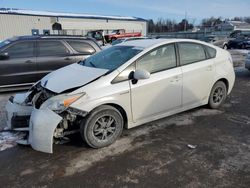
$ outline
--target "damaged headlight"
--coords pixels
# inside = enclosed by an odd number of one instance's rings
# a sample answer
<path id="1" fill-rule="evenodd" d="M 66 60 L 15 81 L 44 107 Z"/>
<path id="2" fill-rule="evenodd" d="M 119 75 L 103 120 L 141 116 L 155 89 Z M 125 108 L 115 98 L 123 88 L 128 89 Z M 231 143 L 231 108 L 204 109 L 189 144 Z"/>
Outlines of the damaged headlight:
<path id="1" fill-rule="evenodd" d="M 76 101 L 80 98 L 86 94 L 84 93 L 79 93 L 81 94 L 77 94 L 69 95 L 70 94 L 63 95 L 59 95 L 51 98 L 46 101 L 42 104 L 40 109 L 48 108 L 49 109 L 53 111 L 63 111 L 69 107 L 69 105 L 70 105 Z"/>

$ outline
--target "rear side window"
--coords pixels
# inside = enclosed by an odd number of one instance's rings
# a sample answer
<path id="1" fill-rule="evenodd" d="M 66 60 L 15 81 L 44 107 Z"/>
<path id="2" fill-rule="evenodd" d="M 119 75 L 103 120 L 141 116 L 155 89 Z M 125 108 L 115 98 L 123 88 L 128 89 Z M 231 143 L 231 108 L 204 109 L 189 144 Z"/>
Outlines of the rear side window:
<path id="1" fill-rule="evenodd" d="M 175 48 L 174 44 L 170 44 L 168 45 L 162 46 L 150 52 L 137 61 L 136 69 L 143 69 L 148 71 L 151 73 L 153 73 L 166 70 L 172 68 L 176 67 L 176 59 Z"/>
<path id="2" fill-rule="evenodd" d="M 67 41 L 68 44 L 76 51 L 83 54 L 92 54 L 96 52 L 96 50 L 89 44 L 85 42 L 81 41 Z"/>
<path id="3" fill-rule="evenodd" d="M 39 41 L 38 44 L 38 56 L 53 56 L 62 55 L 66 55 L 70 54 L 69 50 L 65 47 L 63 43 L 59 41 Z"/>
<path id="4" fill-rule="evenodd" d="M 19 42 L 14 44 L 8 48 L 3 51 L 4 53 L 8 53 L 9 57 L 12 58 L 18 58 L 33 57 L 34 55 L 34 42 L 30 41 L 26 42 Z"/>
<path id="5" fill-rule="evenodd" d="M 185 65 L 200 61 L 204 60 L 206 59 L 206 55 L 204 49 L 202 45 L 193 43 L 179 43 L 178 46 L 179 47 L 180 63 L 181 65 Z"/>
<path id="6" fill-rule="evenodd" d="M 206 46 L 205 47 L 209 56 L 209 58 L 215 58 L 216 54 L 216 50 L 213 48 Z"/>

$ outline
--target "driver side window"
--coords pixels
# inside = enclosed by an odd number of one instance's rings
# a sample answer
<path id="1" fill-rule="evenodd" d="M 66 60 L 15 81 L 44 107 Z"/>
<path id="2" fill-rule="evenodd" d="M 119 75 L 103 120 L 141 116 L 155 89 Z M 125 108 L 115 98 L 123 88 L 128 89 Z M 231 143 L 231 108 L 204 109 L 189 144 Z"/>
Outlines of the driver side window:
<path id="1" fill-rule="evenodd" d="M 136 65 L 136 69 L 139 69 L 146 70 L 151 73 L 154 73 L 166 70 L 177 66 L 176 61 L 175 45 L 173 44 L 168 44 L 170 45 L 165 45 L 158 48 L 152 51 L 145 55 L 140 59 L 138 60 Z"/>
<path id="2" fill-rule="evenodd" d="M 11 59 L 16 58 L 22 58 L 33 57 L 34 55 L 34 42 L 30 41 L 26 42 L 19 42 L 12 45 L 3 51 L 2 53 L 7 53 L 8 55 Z"/>

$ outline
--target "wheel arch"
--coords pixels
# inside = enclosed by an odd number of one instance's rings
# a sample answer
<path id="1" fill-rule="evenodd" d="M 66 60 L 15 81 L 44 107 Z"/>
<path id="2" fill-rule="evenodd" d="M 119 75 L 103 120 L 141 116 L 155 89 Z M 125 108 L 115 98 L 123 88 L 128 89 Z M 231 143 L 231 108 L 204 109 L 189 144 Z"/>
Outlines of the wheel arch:
<path id="1" fill-rule="evenodd" d="M 128 116 L 126 111 L 121 105 L 114 103 L 105 103 L 101 104 L 92 109 L 89 113 L 90 113 L 101 106 L 102 106 L 106 105 L 111 106 L 118 110 L 121 114 L 123 118 L 124 122 L 124 127 L 127 128 L 128 128 Z"/>
<path id="2" fill-rule="evenodd" d="M 229 87 L 229 81 L 225 78 L 221 78 L 217 80 L 214 84 L 215 84 L 220 81 L 222 81 L 226 86 L 227 91 L 228 93 Z"/>

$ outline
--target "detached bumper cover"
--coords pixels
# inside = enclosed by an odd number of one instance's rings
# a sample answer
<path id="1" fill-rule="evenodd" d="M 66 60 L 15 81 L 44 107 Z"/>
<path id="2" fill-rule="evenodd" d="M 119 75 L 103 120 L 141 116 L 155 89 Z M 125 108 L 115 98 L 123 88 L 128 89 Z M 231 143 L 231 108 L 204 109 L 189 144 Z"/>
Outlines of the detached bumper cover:
<path id="1" fill-rule="evenodd" d="M 56 128 L 63 118 L 54 112 L 48 109 L 33 109 L 32 112 L 30 119 L 29 128 L 29 142 L 34 150 L 35 150 L 47 153 L 53 153 L 53 140 L 54 132 Z"/>

